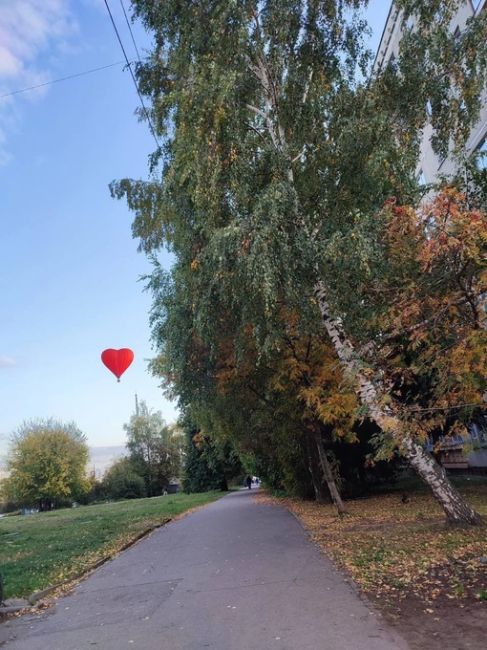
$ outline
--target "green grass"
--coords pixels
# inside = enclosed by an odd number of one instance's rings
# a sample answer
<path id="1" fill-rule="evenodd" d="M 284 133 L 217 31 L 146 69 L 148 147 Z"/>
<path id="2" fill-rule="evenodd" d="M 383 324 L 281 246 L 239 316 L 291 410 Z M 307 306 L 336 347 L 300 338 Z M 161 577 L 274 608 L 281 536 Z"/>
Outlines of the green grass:
<path id="1" fill-rule="evenodd" d="M 0 572 L 3 576 L 5 597 L 20 597 L 67 579 L 73 578 L 102 558 L 115 552 L 147 528 L 195 507 L 206 504 L 222 496 L 221 491 L 190 495 L 182 494 L 86 506 L 27 516 L 4 517 L 0 519 Z"/>

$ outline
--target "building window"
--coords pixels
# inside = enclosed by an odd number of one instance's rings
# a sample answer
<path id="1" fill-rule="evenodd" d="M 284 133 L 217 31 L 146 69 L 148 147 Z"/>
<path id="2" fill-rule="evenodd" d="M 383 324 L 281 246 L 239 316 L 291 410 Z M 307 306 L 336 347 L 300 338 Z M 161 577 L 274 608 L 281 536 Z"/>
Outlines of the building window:
<path id="1" fill-rule="evenodd" d="M 487 170 L 487 137 L 485 137 L 481 142 L 477 148 L 475 152 L 476 156 L 476 164 L 478 169 L 483 170 Z"/>

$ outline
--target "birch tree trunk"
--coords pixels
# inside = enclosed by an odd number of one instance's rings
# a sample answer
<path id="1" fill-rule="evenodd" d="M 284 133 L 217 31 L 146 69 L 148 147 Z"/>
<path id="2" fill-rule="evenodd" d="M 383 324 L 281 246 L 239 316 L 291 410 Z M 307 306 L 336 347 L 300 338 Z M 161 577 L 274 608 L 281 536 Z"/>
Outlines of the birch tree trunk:
<path id="1" fill-rule="evenodd" d="M 398 418 L 388 413 L 380 403 L 376 388 L 364 371 L 365 369 L 355 353 L 354 347 L 346 335 L 339 319 L 332 316 L 327 300 L 325 287 L 322 281 L 316 283 L 314 292 L 319 306 L 323 324 L 334 346 L 340 361 L 346 371 L 355 378 L 358 384 L 358 392 L 361 403 L 368 407 L 369 416 L 382 430 L 386 434 L 391 436 L 411 465 L 429 487 L 445 512 L 447 520 L 452 523 L 480 525 L 482 521 L 480 516 L 459 493 L 449 480 L 444 469 L 421 445 L 410 438 L 403 430 L 402 424 Z"/>
<path id="2" fill-rule="evenodd" d="M 333 502 L 340 516 L 342 516 L 347 513 L 346 509 L 341 498 L 334 479 L 331 467 L 328 460 L 321 436 L 321 434 L 317 433 L 315 435 L 315 440 L 318 451 L 323 474 L 326 482 Z"/>

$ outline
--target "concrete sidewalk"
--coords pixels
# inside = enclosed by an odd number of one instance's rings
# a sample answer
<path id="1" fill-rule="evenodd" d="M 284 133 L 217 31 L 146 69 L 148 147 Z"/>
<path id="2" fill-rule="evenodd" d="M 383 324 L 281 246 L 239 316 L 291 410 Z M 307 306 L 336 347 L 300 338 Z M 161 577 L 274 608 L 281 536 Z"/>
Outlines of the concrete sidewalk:
<path id="1" fill-rule="evenodd" d="M 343 578 L 309 540 L 298 522 L 283 508 L 255 503 L 253 493 L 243 489 L 157 531 L 96 571 L 76 588 L 71 595 L 60 598 L 55 607 L 43 614 L 10 621 L 0 626 L 0 641 L 7 650 L 118 650 L 124 649 L 157 650 L 329 650 L 407 650 L 408 646 L 356 594 Z"/>

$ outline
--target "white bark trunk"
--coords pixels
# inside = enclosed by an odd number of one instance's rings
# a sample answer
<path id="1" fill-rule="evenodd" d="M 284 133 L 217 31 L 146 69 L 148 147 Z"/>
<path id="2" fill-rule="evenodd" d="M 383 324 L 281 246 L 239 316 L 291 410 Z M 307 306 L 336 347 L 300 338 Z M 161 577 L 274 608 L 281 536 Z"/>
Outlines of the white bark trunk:
<path id="1" fill-rule="evenodd" d="M 442 506 L 448 520 L 453 523 L 481 524 L 482 520 L 480 516 L 459 493 L 449 480 L 444 469 L 421 445 L 410 438 L 405 437 L 403 441 L 404 454 L 412 466 L 430 488 L 436 498 Z"/>
<path id="2" fill-rule="evenodd" d="M 482 523 L 480 516 L 465 500 L 447 478 L 445 471 L 436 461 L 421 445 L 405 435 L 402 424 L 398 418 L 388 413 L 380 403 L 377 390 L 364 371 L 365 367 L 355 353 L 354 347 L 345 334 L 340 320 L 332 316 L 327 300 L 325 285 L 320 280 L 315 287 L 315 293 L 324 326 L 333 343 L 338 356 L 345 370 L 356 379 L 358 386 L 358 393 L 362 404 L 368 407 L 369 416 L 382 430 L 386 434 L 391 435 L 398 446 L 411 465 L 429 487 L 444 510 L 447 520 L 453 523 L 461 523 L 478 524 Z"/>

